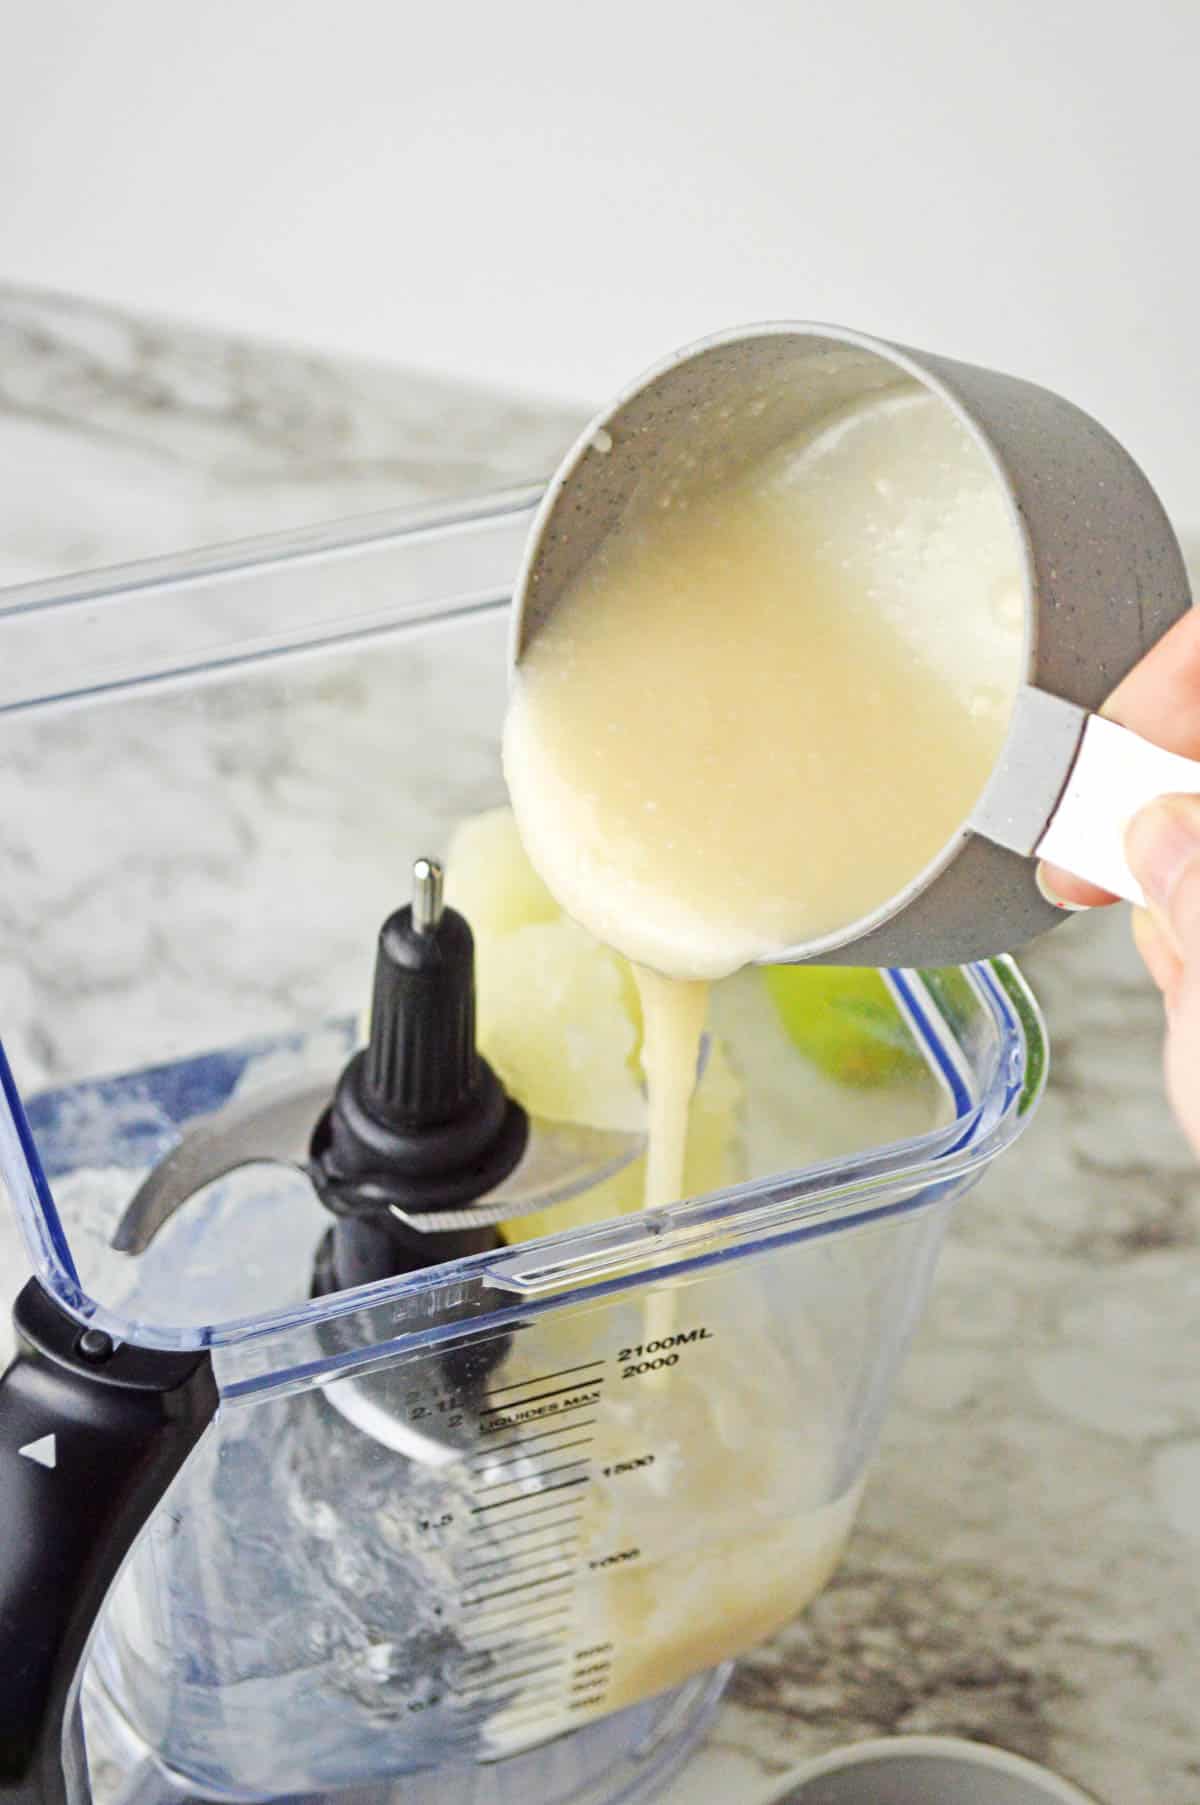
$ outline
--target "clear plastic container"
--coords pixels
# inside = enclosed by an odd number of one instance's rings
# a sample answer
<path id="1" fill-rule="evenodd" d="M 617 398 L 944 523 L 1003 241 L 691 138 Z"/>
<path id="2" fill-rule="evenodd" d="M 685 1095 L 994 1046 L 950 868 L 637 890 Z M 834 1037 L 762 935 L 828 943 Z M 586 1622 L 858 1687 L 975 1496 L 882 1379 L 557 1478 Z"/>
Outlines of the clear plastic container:
<path id="1" fill-rule="evenodd" d="M 578 1227 L 316 1302 L 309 1295 L 314 1253 L 329 1220 L 303 1177 L 256 1167 L 209 1187 L 136 1256 L 113 1250 L 112 1234 L 140 1181 L 194 1120 L 283 1078 L 335 1072 L 356 1038 L 377 923 L 403 898 L 413 857 L 440 850 L 457 821 L 504 800 L 497 747 L 505 697 L 505 594 L 534 498 L 523 494 L 435 520 L 379 522 L 26 592 L 0 606 L 3 950 L 0 1024 L 11 1070 L 0 1115 L 0 1163 L 34 1272 L 74 1317 L 143 1347 L 211 1350 L 221 1409 L 140 1541 L 112 1596 L 90 1659 L 91 1756 L 97 1785 L 247 1800 L 399 1783 L 405 1805 L 626 1800 L 648 1796 L 687 1753 L 715 1705 L 728 1661 L 790 1619 L 828 1579 L 846 1542 L 897 1369 L 921 1311 L 951 1205 L 1019 1132 L 1041 1090 L 1046 1052 L 1036 1009 L 1012 963 L 886 975 L 899 1058 L 871 1083 L 838 1082 L 787 1040 L 756 972 L 721 989 L 714 1023 L 737 1079 L 738 1182 L 671 1208 Z"/>

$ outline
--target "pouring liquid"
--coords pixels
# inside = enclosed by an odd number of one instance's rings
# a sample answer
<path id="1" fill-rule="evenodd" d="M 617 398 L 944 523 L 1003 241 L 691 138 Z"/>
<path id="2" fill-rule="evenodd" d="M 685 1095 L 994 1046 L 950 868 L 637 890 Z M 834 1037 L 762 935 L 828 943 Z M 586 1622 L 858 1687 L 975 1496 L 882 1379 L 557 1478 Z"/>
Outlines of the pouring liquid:
<path id="1" fill-rule="evenodd" d="M 644 1204 L 648 1209 L 675 1202 L 682 1193 L 687 1147 L 688 1114 L 708 1007 L 708 983 L 667 978 L 647 967 L 639 966 L 634 968 L 644 1023 L 642 1061 L 646 1075 L 649 1112 Z"/>
<path id="2" fill-rule="evenodd" d="M 563 909 L 633 962 L 642 1004 L 649 1113 L 645 1204 L 657 1208 L 680 1197 L 690 1105 L 711 981 L 867 917 L 920 875 L 953 839 L 984 787 L 1004 738 L 1022 662 L 1024 609 L 1018 544 L 985 454 L 942 403 L 914 388 L 845 414 L 712 495 L 672 495 L 605 541 L 525 653 L 514 684 L 504 741 L 505 773 L 526 852 Z M 656 1445 L 669 1424 L 680 1437 L 676 1459 L 591 1491 L 580 1529 L 597 1584 L 590 1594 L 596 1644 L 612 1650 L 604 1710 L 747 1648 L 803 1608 L 833 1573 L 856 1509 L 857 1492 L 836 1494 L 836 1413 L 819 1383 L 805 1401 L 794 1395 L 795 1365 L 772 1385 L 772 1313 L 750 1290 L 741 1297 L 737 1331 L 715 1342 L 704 1371 L 668 1372 L 693 1330 L 687 1287 L 651 1292 L 635 1357 L 640 1395 L 622 1435 Z M 649 1555 L 655 1508 L 667 1514 L 674 1539 L 681 1499 L 704 1544 L 658 1563 Z M 632 1561 L 609 1570 L 605 1551 L 629 1541 Z M 815 1462 L 827 1479 L 802 1481 L 794 1462 Z M 618 1499 L 638 1506 L 622 1531 Z"/>
<path id="3" fill-rule="evenodd" d="M 708 1007 L 709 987 L 707 981 L 666 978 L 645 965 L 633 967 L 643 1013 L 642 1064 L 647 1077 L 648 1119 L 644 1204 L 647 1209 L 675 1202 L 683 1194 L 690 1104 Z M 646 1340 L 651 1343 L 669 1336 L 675 1328 L 675 1301 L 670 1293 L 651 1294 L 646 1310 Z"/>
<path id="4" fill-rule="evenodd" d="M 505 773 L 527 853 L 567 912 L 637 965 L 646 1024 L 643 1058 L 650 1100 L 646 1203 L 657 1206 L 678 1197 L 706 982 L 861 921 L 921 874 L 953 840 L 984 787 L 1002 744 L 1022 667 L 1024 614 L 1020 552 L 1003 497 L 982 448 L 939 398 L 911 385 L 839 416 L 711 494 L 662 496 L 652 515 L 633 519 L 603 543 L 527 650 L 515 680 L 504 740 Z"/>

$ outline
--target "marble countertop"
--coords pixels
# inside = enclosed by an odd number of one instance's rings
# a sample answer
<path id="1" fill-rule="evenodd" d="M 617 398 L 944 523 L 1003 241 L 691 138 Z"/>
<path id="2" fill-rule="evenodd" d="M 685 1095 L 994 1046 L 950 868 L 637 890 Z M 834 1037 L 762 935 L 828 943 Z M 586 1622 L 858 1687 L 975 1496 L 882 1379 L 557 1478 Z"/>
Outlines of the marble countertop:
<path id="1" fill-rule="evenodd" d="M 752 1799 L 773 1776 L 842 1741 L 902 1732 L 967 1734 L 1025 1753 L 1092 1789 L 1103 1805 L 1194 1805 L 1200 1796 L 1196 1671 L 1200 1663 L 1200 1176 L 1165 1107 L 1159 1079 L 1160 1007 L 1131 949 L 1124 911 L 1070 920 L 1020 960 L 1046 1010 L 1054 1055 L 1048 1093 L 1036 1124 L 958 1209 L 926 1318 L 902 1379 L 858 1528 L 840 1575 L 804 1617 L 741 1663 L 702 1754 L 663 1796 L 665 1805 Z M 126 317 L 83 302 L 0 289 L 0 585 L 431 498 L 460 497 L 539 478 L 570 439 L 578 416 L 443 381 Z M 38 1043 L 36 1002 L 15 961 L 0 964 L 28 1059 L 53 1071 L 53 1048 Z M 7 1241 L 0 1255 L 15 1290 L 18 1257 Z"/>

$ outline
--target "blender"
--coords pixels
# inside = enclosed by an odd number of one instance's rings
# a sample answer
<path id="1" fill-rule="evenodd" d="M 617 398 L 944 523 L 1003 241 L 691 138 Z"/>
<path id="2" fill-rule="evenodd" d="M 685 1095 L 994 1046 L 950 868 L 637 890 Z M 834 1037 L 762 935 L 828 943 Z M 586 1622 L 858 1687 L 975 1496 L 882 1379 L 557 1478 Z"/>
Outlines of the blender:
<path id="1" fill-rule="evenodd" d="M 527 493 L 428 518 L 373 521 L 27 591 L 0 615 L 5 897 L 26 986 L 6 986 L 0 1161 L 33 1275 L 17 1306 L 18 1355 L 0 1390 L 4 1486 L 0 1794 L 24 1801 L 389 1796 L 406 1805 L 607 1804 L 651 1797 L 703 1734 L 736 1656 L 799 1611 L 835 1569 L 953 1203 L 1026 1124 L 1045 1076 L 1038 1012 L 1011 961 L 885 972 L 879 1008 L 890 1057 L 874 1076 L 817 1067 L 783 1032 L 755 970 L 720 991 L 712 1031 L 738 1073 L 738 1165 L 702 1196 L 521 1238 L 522 1212 L 583 1200 L 640 1159 L 639 1135 L 600 1119 L 544 1119 L 531 1099 L 478 1078 L 470 964 L 499 956 L 443 906 L 435 865 L 457 823 L 504 800 L 498 750 L 506 687 L 507 596 L 535 498 Z M 424 1156 L 448 1103 L 412 1102 L 414 1082 L 458 1070 L 457 1102 L 489 1118 L 464 1171 Z M 354 1110 L 362 1098 L 406 1154 L 355 1161 Z M 457 1001 L 426 1019 L 415 996 L 431 958 Z M 430 1020 L 454 1044 L 429 1061 Z M 715 1051 L 696 1094 L 717 1084 Z"/>

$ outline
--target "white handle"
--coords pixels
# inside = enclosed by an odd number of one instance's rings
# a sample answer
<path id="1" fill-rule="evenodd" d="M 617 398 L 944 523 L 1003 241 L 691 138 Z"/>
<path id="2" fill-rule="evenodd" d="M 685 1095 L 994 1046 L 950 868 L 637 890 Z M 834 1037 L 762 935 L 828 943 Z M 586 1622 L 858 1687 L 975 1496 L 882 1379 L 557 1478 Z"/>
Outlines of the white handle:
<path id="1" fill-rule="evenodd" d="M 1088 717 L 1077 756 L 1060 800 L 1035 850 L 1037 856 L 1140 906 L 1146 899 L 1124 856 L 1124 833 L 1132 817 L 1145 805 L 1160 796 L 1176 793 L 1200 793 L 1200 763 L 1161 749 L 1128 730 L 1100 716 Z"/>

